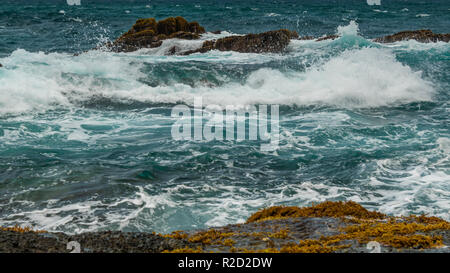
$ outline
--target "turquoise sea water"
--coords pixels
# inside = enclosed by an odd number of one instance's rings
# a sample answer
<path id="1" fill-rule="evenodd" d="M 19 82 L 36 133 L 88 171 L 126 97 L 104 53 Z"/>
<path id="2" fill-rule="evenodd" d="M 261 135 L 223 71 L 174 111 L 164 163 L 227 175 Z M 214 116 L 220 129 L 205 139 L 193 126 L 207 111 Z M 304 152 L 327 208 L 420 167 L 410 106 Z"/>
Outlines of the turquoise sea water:
<path id="1" fill-rule="evenodd" d="M 370 6 L 364 1 L 81 1 L 81 6 L 68 6 L 65 1 L 1 1 L 0 7 L 0 109 L 0 226 L 27 225 L 53 231 L 77 232 L 97 230 L 151 231 L 164 232 L 208 227 L 244 221 L 249 215 L 262 207 L 281 204 L 301 206 L 324 200 L 354 200 L 369 208 L 392 214 L 427 213 L 450 219 L 450 44 L 408 41 L 389 44 L 376 44 L 370 39 L 404 30 L 428 28 L 438 33 L 450 33 L 450 1 L 382 1 L 380 6 Z M 248 54 L 215 51 L 187 56 L 164 56 L 169 47 L 197 48 L 203 41 L 166 40 L 161 48 L 123 54 L 95 51 L 74 55 L 116 38 L 131 27 L 137 18 L 154 17 L 160 19 L 178 15 L 197 21 L 209 31 L 222 30 L 221 34 L 205 33 L 203 40 L 231 35 L 285 28 L 295 30 L 301 35 L 319 36 L 339 33 L 342 37 L 333 41 L 291 41 L 286 54 Z M 260 141 L 174 141 L 170 131 L 176 119 L 171 117 L 172 107 L 179 103 L 191 105 L 195 96 L 202 96 L 204 105 L 280 104 L 280 143 L 277 151 L 265 152 L 260 150 Z"/>

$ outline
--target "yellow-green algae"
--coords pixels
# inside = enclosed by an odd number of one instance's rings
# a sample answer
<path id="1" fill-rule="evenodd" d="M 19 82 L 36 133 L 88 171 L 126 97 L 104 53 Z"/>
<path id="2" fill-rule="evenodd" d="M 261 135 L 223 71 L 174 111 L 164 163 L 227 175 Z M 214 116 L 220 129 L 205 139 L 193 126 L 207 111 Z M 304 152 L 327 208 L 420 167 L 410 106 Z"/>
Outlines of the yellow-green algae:
<path id="1" fill-rule="evenodd" d="M 21 227 L 17 225 L 16 225 L 12 227 L 0 227 L 0 230 L 3 231 L 9 231 L 21 233 L 31 232 L 36 233 L 47 233 L 47 231 L 43 230 L 36 230 L 31 227 Z"/>
<path id="2" fill-rule="evenodd" d="M 161 20 L 157 22 L 154 18 L 138 19 L 131 29 L 120 37 L 119 36 L 118 41 L 122 41 L 131 40 L 141 37 L 150 37 L 155 36 L 159 39 L 175 38 L 182 37 L 187 37 L 191 39 L 195 39 L 199 38 L 198 34 L 205 33 L 205 29 L 196 22 L 189 22 L 182 17 L 178 16 L 176 17 L 171 17 Z M 192 35 L 187 35 L 188 32 Z"/>
<path id="3" fill-rule="evenodd" d="M 303 253 L 329 253 L 350 247 L 349 241 L 355 240 L 362 244 L 375 241 L 385 246 L 389 246 L 399 249 L 411 248 L 423 249 L 443 246 L 442 236 L 428 234 L 433 231 L 450 230 L 450 223 L 437 217 L 419 216 L 413 215 L 405 217 L 397 217 L 389 216 L 379 212 L 369 211 L 356 202 L 337 202 L 328 201 L 307 207 L 281 206 L 270 207 L 260 210 L 249 217 L 246 223 L 262 223 L 269 220 L 304 217 L 325 217 L 340 218 L 346 225 L 339 229 L 340 235 L 323 236 L 318 239 L 301 240 L 297 243 L 287 243 L 278 248 L 274 248 L 270 238 L 286 238 L 290 237 L 289 229 L 282 229 L 275 232 L 229 233 L 212 229 L 191 235 L 183 234 L 184 238 L 193 243 L 200 243 L 208 246 L 212 244 L 229 246 L 233 244 L 224 244 L 223 240 L 235 236 L 251 236 L 266 241 L 269 247 L 264 249 L 252 249 L 231 247 L 228 251 L 235 252 Z M 173 233 L 173 238 L 181 237 L 179 233 Z"/>
<path id="4" fill-rule="evenodd" d="M 263 209 L 255 213 L 247 219 L 247 223 L 267 220 L 287 218 L 306 217 L 340 217 L 351 216 L 360 219 L 381 219 L 386 217 L 386 215 L 378 212 L 372 211 L 373 212 L 367 210 L 357 203 L 352 201 L 346 202 L 339 201 L 339 202 L 326 201 L 322 203 L 308 207 L 280 206 L 276 206 Z"/>

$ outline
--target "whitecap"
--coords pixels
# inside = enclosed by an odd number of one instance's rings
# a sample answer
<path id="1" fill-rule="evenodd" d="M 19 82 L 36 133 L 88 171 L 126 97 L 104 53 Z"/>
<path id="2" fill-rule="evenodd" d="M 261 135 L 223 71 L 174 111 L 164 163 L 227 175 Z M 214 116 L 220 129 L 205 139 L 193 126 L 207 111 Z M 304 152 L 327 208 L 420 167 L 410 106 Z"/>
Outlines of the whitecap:
<path id="1" fill-rule="evenodd" d="M 371 6 L 374 5 L 381 5 L 381 0 L 366 0 L 367 4 Z"/>
<path id="2" fill-rule="evenodd" d="M 355 20 L 351 20 L 349 24 L 346 26 L 338 26 L 337 30 L 337 34 L 340 36 L 357 36 L 359 31 L 359 27 Z"/>

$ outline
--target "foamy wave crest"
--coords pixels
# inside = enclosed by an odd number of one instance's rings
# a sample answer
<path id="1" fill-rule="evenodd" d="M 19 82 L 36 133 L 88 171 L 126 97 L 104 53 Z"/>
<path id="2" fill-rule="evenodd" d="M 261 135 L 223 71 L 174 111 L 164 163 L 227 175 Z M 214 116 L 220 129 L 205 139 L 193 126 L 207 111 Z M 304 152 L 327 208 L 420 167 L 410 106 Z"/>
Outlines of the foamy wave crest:
<path id="1" fill-rule="evenodd" d="M 56 53 L 46 54 L 42 52 L 32 53 L 20 49 L 15 51 L 8 57 L 0 61 L 5 67 L 0 70 L 0 115 L 11 114 L 16 114 L 33 111 L 44 111 L 59 107 L 74 107 L 73 101 L 88 99 L 94 95 L 101 95 L 105 93 L 106 97 L 113 90 L 119 91 L 129 89 L 136 89 L 139 85 L 135 78 L 143 75 L 139 73 L 140 63 L 133 63 L 131 59 L 124 60 L 118 55 L 107 53 L 94 52 L 77 57 L 67 54 L 60 54 Z"/>
<path id="2" fill-rule="evenodd" d="M 353 20 L 351 21 L 350 21 L 349 25 L 345 26 L 338 26 L 337 30 L 337 34 L 340 36 L 357 36 L 359 31 L 359 25 Z"/>
<path id="3" fill-rule="evenodd" d="M 192 87 L 181 83 L 170 86 L 161 86 L 155 87 L 143 86 L 125 93 L 113 91 L 108 94 L 118 99 L 125 99 L 131 97 L 140 101 L 153 102 L 175 103 L 182 101 L 188 104 L 192 103 L 194 96 L 202 96 L 205 104 L 233 105 L 250 104 L 312 105 L 320 104 L 351 108 L 366 107 L 374 107 L 404 104 L 419 101 L 432 101 L 434 90 L 431 83 L 421 78 L 421 73 L 412 71 L 409 67 L 402 64 L 396 60 L 394 55 L 386 49 L 368 48 L 349 50 L 336 57 L 315 66 L 304 72 L 291 72 L 283 73 L 278 70 L 265 68 L 260 69 L 250 74 L 244 83 L 231 83 L 215 87 L 204 86 Z"/>
<path id="4" fill-rule="evenodd" d="M 79 102 L 86 102 L 97 96 L 119 102 L 134 101 L 149 103 L 192 103 L 195 96 L 202 96 L 205 104 L 233 105 L 250 104 L 310 105 L 321 104 L 349 108 L 389 106 L 419 101 L 432 101 L 434 92 L 432 84 L 422 78 L 420 73 L 397 61 L 391 49 L 375 48 L 356 48 L 347 50 L 336 56 L 320 61 L 303 72 L 295 71 L 282 72 L 272 68 L 261 68 L 249 74 L 244 82 L 230 82 L 219 85 L 201 84 L 192 86 L 182 82 L 175 82 L 167 85 L 149 86 L 140 80 L 153 75 L 146 75 L 142 69 L 146 63 L 194 61 L 226 63 L 228 58 L 243 58 L 249 62 L 261 60 L 261 56 L 257 54 L 248 54 L 212 52 L 205 55 L 181 57 L 177 56 L 143 55 L 139 53 L 129 54 L 117 54 L 102 52 L 91 52 L 77 57 L 64 54 L 29 53 L 23 50 L 17 50 L 9 57 L 0 61 L 6 66 L 0 70 L 0 114 L 21 113 L 31 111 L 47 110 L 56 107 L 76 107 Z"/>

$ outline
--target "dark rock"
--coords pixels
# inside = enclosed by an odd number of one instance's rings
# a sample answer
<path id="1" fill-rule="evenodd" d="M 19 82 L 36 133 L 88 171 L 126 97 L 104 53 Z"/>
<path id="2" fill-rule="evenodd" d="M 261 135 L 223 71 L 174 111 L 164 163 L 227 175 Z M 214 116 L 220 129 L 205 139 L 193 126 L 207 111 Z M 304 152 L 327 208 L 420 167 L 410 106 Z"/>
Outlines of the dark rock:
<path id="1" fill-rule="evenodd" d="M 184 22 L 181 22 L 181 20 L 179 20 L 180 22 L 181 23 L 177 24 L 177 20 L 175 18 L 171 17 L 164 20 L 159 21 L 157 25 L 157 31 L 160 35 L 161 34 L 169 35 L 175 32 L 177 32 L 177 25 L 180 25 L 182 26 L 182 28 L 178 30 L 180 31 L 184 31 L 187 29 L 183 28 L 185 27 Z"/>
<path id="2" fill-rule="evenodd" d="M 299 37 L 298 40 L 312 40 L 317 39 L 313 36 L 301 36 L 303 37 Z"/>
<path id="3" fill-rule="evenodd" d="M 169 55 L 175 55 L 179 50 L 179 48 L 175 46 L 174 46 L 170 48 L 168 52 Z"/>
<path id="4" fill-rule="evenodd" d="M 0 231 L 0 253 L 67 253 L 72 251 L 67 249 L 67 244 L 72 241 L 78 242 L 81 248 L 81 252 L 102 253 L 157 253 L 165 250 L 169 251 L 175 249 L 187 247 L 193 247 L 193 245 L 182 239 L 166 238 L 157 234 L 145 233 L 131 233 L 116 231 L 112 232 L 110 231 L 89 233 L 85 233 L 71 236 L 61 233 L 43 233 L 26 232 L 22 233 L 11 231 Z"/>
<path id="5" fill-rule="evenodd" d="M 321 37 L 316 40 L 318 43 L 318 41 L 329 40 L 331 39 L 332 40 L 336 39 L 340 37 L 339 35 L 326 35 L 328 36 Z"/>
<path id="6" fill-rule="evenodd" d="M 284 51 L 291 39 L 295 39 L 298 38 L 298 33 L 284 29 L 280 29 L 282 30 L 270 31 L 258 34 L 250 34 L 243 36 L 232 36 L 219 39 L 215 41 L 205 41 L 200 49 L 188 51 L 183 53 L 183 55 L 188 55 L 194 53 L 203 53 L 211 50 L 230 51 L 234 51 L 244 53 L 279 53 Z"/>
<path id="7" fill-rule="evenodd" d="M 444 42 L 450 42 L 450 33 L 444 34 L 436 34 L 429 30 L 416 30 L 414 31 L 405 31 L 390 35 L 374 39 L 375 42 L 386 43 L 390 43 L 400 41 L 408 40 L 412 39 L 423 43 L 443 41 Z"/>
<path id="8" fill-rule="evenodd" d="M 196 33 L 191 32 L 179 31 L 174 33 L 173 33 L 168 36 L 167 38 L 171 38 L 169 39 L 176 38 L 181 39 L 192 40 L 199 39 L 200 37 L 200 35 Z"/>
<path id="9" fill-rule="evenodd" d="M 0 67 L 4 67 L 3 66 L 0 62 Z"/>
<path id="10" fill-rule="evenodd" d="M 131 29 L 120 37 L 114 42 L 106 45 L 106 48 L 118 52 L 128 52 L 135 51 L 142 48 L 153 48 L 158 47 L 162 44 L 162 40 L 175 38 L 192 40 L 200 38 L 200 34 L 205 33 L 205 29 L 196 22 L 189 22 L 182 17 L 170 17 L 156 22 L 155 18 L 138 19 Z"/>
<path id="11" fill-rule="evenodd" d="M 217 34 L 221 34 L 222 31 L 221 30 L 217 30 L 210 33 Z"/>
<path id="12" fill-rule="evenodd" d="M 194 21 L 194 22 L 189 23 L 189 31 L 195 33 L 199 33 L 201 34 L 206 32 L 204 28 L 203 27 L 199 25 L 199 23 Z"/>

